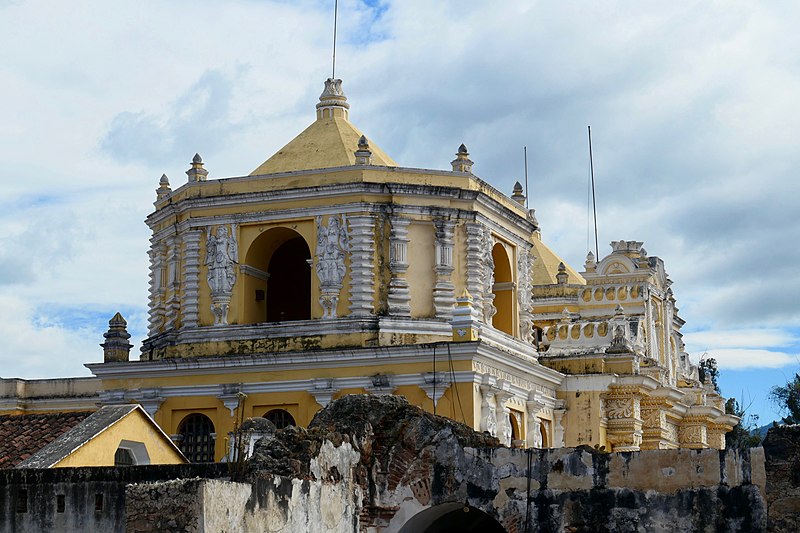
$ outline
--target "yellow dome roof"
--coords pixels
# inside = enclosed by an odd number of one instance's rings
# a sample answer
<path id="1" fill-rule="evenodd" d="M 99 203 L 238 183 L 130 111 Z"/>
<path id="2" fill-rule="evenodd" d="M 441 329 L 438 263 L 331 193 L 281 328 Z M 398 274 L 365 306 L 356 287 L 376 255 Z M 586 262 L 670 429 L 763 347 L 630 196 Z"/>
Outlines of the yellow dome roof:
<path id="1" fill-rule="evenodd" d="M 348 119 L 349 105 L 341 89 L 341 80 L 328 79 L 325 83 L 325 88 L 317 105 L 317 120 L 276 153 L 255 169 L 250 175 L 259 175 L 354 165 L 356 163 L 355 154 L 362 134 Z M 381 166 L 398 166 L 396 162 L 371 141 L 368 148 L 372 152 L 370 164 Z"/>

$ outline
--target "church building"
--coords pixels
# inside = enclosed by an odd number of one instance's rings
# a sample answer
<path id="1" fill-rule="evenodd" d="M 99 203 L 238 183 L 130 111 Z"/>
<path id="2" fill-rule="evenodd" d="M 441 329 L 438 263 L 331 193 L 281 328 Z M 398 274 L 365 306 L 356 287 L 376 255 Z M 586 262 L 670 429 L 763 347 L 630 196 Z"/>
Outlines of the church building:
<path id="1" fill-rule="evenodd" d="M 681 321 L 662 260 L 646 253 L 640 241 L 613 241 L 611 254 L 601 259 L 590 253 L 580 273 L 544 244 L 539 226 L 518 185 L 509 197 L 474 175 L 467 147 L 460 145 L 448 171 L 402 167 L 350 122 L 350 107 L 339 79 L 328 79 L 316 107 L 316 121 L 246 176 L 211 180 L 200 155 L 194 157 L 185 182 L 175 188 L 162 176 L 147 223 L 152 232 L 150 251 L 149 330 L 138 361 L 131 359 L 125 320 L 115 315 L 104 342 L 104 362 L 89 364 L 100 405 L 139 403 L 192 461 L 223 460 L 228 436 L 244 418 L 265 417 L 279 427 L 308 424 L 315 413 L 333 399 L 349 394 L 400 394 L 416 405 L 496 436 L 509 447 L 603 446 L 608 451 L 679 448 L 724 448 L 724 436 L 739 420 L 724 411 L 724 401 L 709 383 L 701 383 L 681 341 Z"/>

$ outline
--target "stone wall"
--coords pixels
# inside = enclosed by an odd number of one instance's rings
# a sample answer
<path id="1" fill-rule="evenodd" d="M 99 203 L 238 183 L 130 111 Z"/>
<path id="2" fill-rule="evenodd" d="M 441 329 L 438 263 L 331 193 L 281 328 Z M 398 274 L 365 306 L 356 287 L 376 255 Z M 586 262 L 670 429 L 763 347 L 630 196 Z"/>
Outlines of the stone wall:
<path id="1" fill-rule="evenodd" d="M 182 477 L 187 478 L 201 477 L 213 478 L 227 475 L 227 468 L 223 465 L 161 465 L 115 468 L 98 467 L 45 469 L 0 469 L 0 531 L 21 533 L 51 531 L 68 532 L 125 531 L 125 488 L 128 484 L 140 482 L 152 482 Z"/>
<path id="2" fill-rule="evenodd" d="M 763 444 L 766 460 L 766 472 L 767 476 L 766 491 L 766 498 L 768 506 L 769 526 L 769 531 L 777 533 L 795 533 L 800 531 L 800 425 L 782 426 L 770 428 Z"/>

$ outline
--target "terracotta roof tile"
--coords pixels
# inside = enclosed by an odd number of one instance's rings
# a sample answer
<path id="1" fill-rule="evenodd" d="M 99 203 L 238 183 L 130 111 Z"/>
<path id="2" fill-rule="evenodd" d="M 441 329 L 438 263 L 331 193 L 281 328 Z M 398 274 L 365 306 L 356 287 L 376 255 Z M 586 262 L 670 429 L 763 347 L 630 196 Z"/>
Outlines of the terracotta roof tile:
<path id="1" fill-rule="evenodd" d="M 12 468 L 31 456 L 88 417 L 93 412 L 85 411 L 71 412 L 44 414 L 0 415 L 0 468 Z"/>

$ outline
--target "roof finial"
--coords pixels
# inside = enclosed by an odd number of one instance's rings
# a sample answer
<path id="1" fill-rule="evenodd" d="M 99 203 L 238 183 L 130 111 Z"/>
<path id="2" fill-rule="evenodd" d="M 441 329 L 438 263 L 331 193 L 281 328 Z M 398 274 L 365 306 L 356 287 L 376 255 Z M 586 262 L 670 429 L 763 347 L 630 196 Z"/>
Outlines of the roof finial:
<path id="1" fill-rule="evenodd" d="M 371 160 L 372 152 L 370 149 L 369 144 L 365 136 L 362 134 L 358 141 L 358 150 L 355 151 L 355 159 L 356 165 L 371 165 Z"/>
<path id="2" fill-rule="evenodd" d="M 453 172 L 459 172 L 472 173 L 472 167 L 474 163 L 469 159 L 469 153 L 467 150 L 466 146 L 462 143 L 459 147 L 456 155 L 456 159 L 451 162 Z"/>
<path id="3" fill-rule="evenodd" d="M 186 173 L 190 182 L 206 181 L 208 173 L 208 171 L 204 169 L 204 165 L 201 156 L 197 152 L 192 160 L 191 167 Z"/>
<path id="4" fill-rule="evenodd" d="M 118 311 L 109 322 L 109 330 L 104 334 L 105 342 L 100 345 L 104 350 L 104 362 L 126 362 L 129 360 L 130 350 L 132 346 L 128 341 L 130 335 L 127 330 L 127 323 Z"/>
<path id="5" fill-rule="evenodd" d="M 172 190 L 170 186 L 169 180 L 166 174 L 162 174 L 162 175 L 159 181 L 159 186 L 156 190 L 157 196 L 157 201 L 169 195 Z"/>
<path id="6" fill-rule="evenodd" d="M 564 285 L 568 283 L 569 276 L 566 270 L 566 265 L 561 261 L 558 266 L 558 272 L 556 275 L 558 285 L 559 284 Z"/>
<path id="7" fill-rule="evenodd" d="M 516 181 L 513 188 L 513 193 L 511 199 L 524 206 L 526 198 L 523 193 L 523 188 L 519 181 Z"/>
<path id="8" fill-rule="evenodd" d="M 316 105 L 317 113 L 317 120 L 320 120 L 333 117 L 348 119 L 350 105 L 347 103 L 347 99 L 342 90 L 342 79 L 328 78 L 325 82 L 325 87 L 320 97 L 320 102 Z"/>

